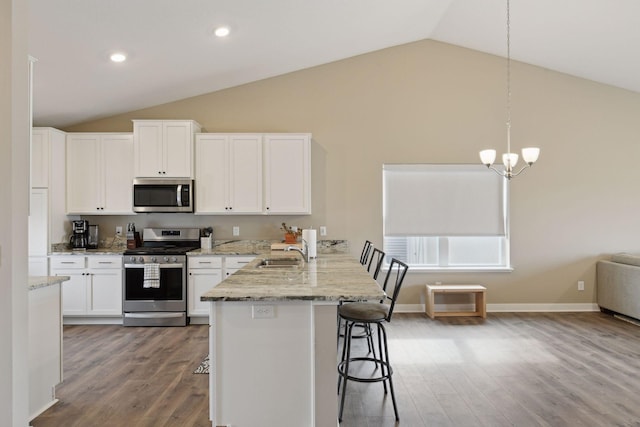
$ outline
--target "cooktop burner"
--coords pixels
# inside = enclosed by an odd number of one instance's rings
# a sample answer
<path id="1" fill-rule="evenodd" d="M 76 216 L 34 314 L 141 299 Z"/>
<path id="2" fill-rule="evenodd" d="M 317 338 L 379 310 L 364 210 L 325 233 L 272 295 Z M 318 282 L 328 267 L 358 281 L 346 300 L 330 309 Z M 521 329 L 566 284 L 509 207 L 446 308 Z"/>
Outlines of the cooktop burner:
<path id="1" fill-rule="evenodd" d="M 127 249 L 123 255 L 183 255 L 190 251 L 198 248 L 200 230 L 191 228 L 145 228 L 143 231 L 143 246 L 136 248 Z"/>

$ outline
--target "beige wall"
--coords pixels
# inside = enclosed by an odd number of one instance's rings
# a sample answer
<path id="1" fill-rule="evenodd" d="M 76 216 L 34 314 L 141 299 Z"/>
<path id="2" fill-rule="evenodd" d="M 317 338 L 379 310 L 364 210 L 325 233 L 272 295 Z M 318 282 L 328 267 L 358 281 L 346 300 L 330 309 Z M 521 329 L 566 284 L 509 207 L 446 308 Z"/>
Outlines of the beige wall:
<path id="1" fill-rule="evenodd" d="M 196 119 L 207 132 L 275 131 L 313 133 L 313 216 L 287 219 L 293 225 L 327 225 L 330 238 L 345 238 L 352 242 L 352 253 L 357 254 L 366 238 L 382 245 L 381 174 L 382 163 L 478 163 L 478 150 L 491 147 L 505 151 L 505 59 L 433 41 L 421 41 L 217 92 L 68 128 L 69 131 L 132 131 L 132 118 Z M 429 281 L 458 282 L 480 282 L 488 285 L 488 303 L 518 304 L 595 303 L 595 261 L 615 251 L 638 251 L 640 200 L 634 190 L 640 179 L 640 169 L 636 165 L 640 155 L 639 94 L 515 62 L 512 68 L 512 133 L 515 149 L 537 144 L 542 150 L 539 163 L 512 182 L 512 273 L 411 273 L 399 302 L 409 304 L 422 302 L 422 284 Z M 218 238 L 230 237 L 231 225 L 241 225 L 241 237 L 275 237 L 281 218 L 263 217 L 207 217 L 191 219 L 194 225 L 213 224 Z M 183 216 L 133 218 L 141 225 L 154 222 L 186 222 Z M 119 221 L 125 224 L 130 218 L 99 219 L 110 228 Z M 577 280 L 586 281 L 586 291 L 577 292 Z"/>

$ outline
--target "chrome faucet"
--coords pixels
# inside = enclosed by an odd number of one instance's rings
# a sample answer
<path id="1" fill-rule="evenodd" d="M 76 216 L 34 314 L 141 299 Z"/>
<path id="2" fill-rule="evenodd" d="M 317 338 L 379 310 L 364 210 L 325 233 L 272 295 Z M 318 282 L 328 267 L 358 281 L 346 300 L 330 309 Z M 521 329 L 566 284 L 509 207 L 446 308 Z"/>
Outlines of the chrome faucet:
<path id="1" fill-rule="evenodd" d="M 305 262 L 309 263 L 309 256 L 308 245 L 306 241 L 307 240 L 302 239 L 302 244 L 303 248 L 301 250 L 299 247 L 295 246 L 289 246 L 284 249 L 285 251 L 289 251 L 293 250 L 299 252 L 302 256 Z"/>

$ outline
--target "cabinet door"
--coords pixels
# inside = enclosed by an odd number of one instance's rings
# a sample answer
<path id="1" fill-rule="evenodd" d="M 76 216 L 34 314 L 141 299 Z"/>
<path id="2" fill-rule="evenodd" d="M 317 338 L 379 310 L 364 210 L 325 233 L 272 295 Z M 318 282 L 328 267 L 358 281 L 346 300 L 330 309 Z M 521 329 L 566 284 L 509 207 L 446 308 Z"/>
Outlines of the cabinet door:
<path id="1" fill-rule="evenodd" d="M 67 202 L 66 209 L 68 214 L 99 214 L 102 203 L 101 183 L 100 138 L 99 134 L 69 134 L 67 138 Z"/>
<path id="2" fill-rule="evenodd" d="M 134 172 L 136 177 L 163 177 L 163 141 L 163 130 L 162 121 L 134 121 Z"/>
<path id="3" fill-rule="evenodd" d="M 222 269 L 189 269 L 188 310 L 188 316 L 208 316 L 209 311 L 209 303 L 200 301 L 200 296 L 205 292 L 211 289 L 220 283 L 222 279 Z"/>
<path id="4" fill-rule="evenodd" d="M 264 141 L 265 163 L 265 212 L 272 214 L 311 214 L 310 134 L 267 134 Z"/>
<path id="5" fill-rule="evenodd" d="M 43 129 L 38 130 L 33 130 L 31 140 L 31 185 L 32 188 L 47 188 L 49 184 L 49 144 L 48 131 Z"/>
<path id="6" fill-rule="evenodd" d="M 193 149 L 193 144 L 194 138 L 192 122 L 184 121 L 163 121 L 164 152 L 163 167 L 163 177 L 184 177 L 188 178 L 192 177 Z"/>
<path id="7" fill-rule="evenodd" d="M 32 189 L 30 195 L 30 210 L 28 220 L 28 230 L 29 240 L 28 250 L 29 256 L 42 256 L 46 257 L 48 250 L 48 190 L 43 188 Z"/>
<path id="8" fill-rule="evenodd" d="M 103 176 L 104 210 L 100 213 L 107 214 L 133 214 L 132 209 L 132 185 L 134 172 L 133 169 L 133 136 L 130 134 L 116 134 L 110 135 L 106 134 L 102 136 L 101 155 L 104 174 Z"/>
<path id="9" fill-rule="evenodd" d="M 90 306 L 88 312 L 92 315 L 122 315 L 122 269 L 91 269 L 89 272 L 90 281 L 89 282 L 89 298 Z"/>
<path id="10" fill-rule="evenodd" d="M 52 275 L 57 276 L 70 276 L 69 280 L 62 283 L 62 297 L 63 315 L 85 315 L 87 312 L 87 276 L 85 270 L 52 270 Z"/>
<path id="11" fill-rule="evenodd" d="M 247 135 L 231 135 L 229 138 L 229 152 L 230 156 L 229 165 L 230 174 L 229 179 L 229 201 L 231 209 L 230 213 L 262 213 L 262 135 L 253 134 Z"/>
<path id="12" fill-rule="evenodd" d="M 200 134 L 196 136 L 195 177 L 195 205 L 196 213 L 224 213 L 228 212 L 228 169 L 227 136 L 218 134 Z"/>

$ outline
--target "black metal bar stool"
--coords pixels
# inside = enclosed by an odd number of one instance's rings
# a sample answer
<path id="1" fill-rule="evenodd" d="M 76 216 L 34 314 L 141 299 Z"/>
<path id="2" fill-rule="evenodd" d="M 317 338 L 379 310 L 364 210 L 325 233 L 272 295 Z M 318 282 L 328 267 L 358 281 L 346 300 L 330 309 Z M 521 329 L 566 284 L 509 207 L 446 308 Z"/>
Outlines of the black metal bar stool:
<path id="1" fill-rule="evenodd" d="M 369 260 L 367 270 L 369 273 L 374 266 L 374 270 L 372 274 L 374 280 L 377 280 L 385 256 L 385 252 L 379 249 L 374 247 Z"/>
<path id="2" fill-rule="evenodd" d="M 390 322 L 397 298 L 405 276 L 409 266 L 393 257 L 388 272 L 384 282 L 383 289 L 387 294 L 384 300 L 377 302 L 355 302 L 338 306 L 338 317 L 345 322 L 345 336 L 341 360 L 338 365 L 339 380 L 338 391 L 342 394 L 339 412 L 339 421 L 342 421 L 347 385 L 348 381 L 365 382 L 383 382 L 384 391 L 387 395 L 387 381 L 390 389 L 396 420 L 399 420 L 392 379 L 393 371 L 389 359 L 386 330 L 384 326 L 384 322 Z M 351 348 L 352 332 L 354 325 L 364 324 L 370 327 L 375 325 L 378 335 L 378 356 L 374 353 L 373 357 L 351 357 Z M 380 369 L 379 375 L 366 377 L 358 376 L 350 371 L 351 364 L 360 362 L 373 364 L 376 371 Z M 387 292 L 387 286 L 392 283 L 393 288 Z M 340 383 L 342 383 L 342 388 L 340 391 Z"/>
<path id="3" fill-rule="evenodd" d="M 375 248 L 371 242 L 367 240 L 365 243 L 361 257 L 361 264 L 367 265 L 367 271 L 371 273 L 373 268 L 372 276 L 374 280 L 377 280 L 385 256 L 385 252 L 377 248 Z M 363 324 L 356 326 L 363 328 L 363 332 L 357 335 L 352 335 L 352 338 L 366 338 L 368 341 L 368 348 L 369 352 L 373 352 L 375 358 L 375 346 L 374 346 L 371 332 L 370 325 Z M 343 337 L 342 326 L 341 320 L 338 316 L 338 332 L 339 330 L 338 338 Z M 349 302 L 355 302 L 353 301 L 341 301 L 340 305 Z"/>
<path id="4" fill-rule="evenodd" d="M 368 260 L 370 251 L 372 246 L 372 242 L 368 240 L 366 240 L 361 253 L 360 260 L 360 264 L 365 266 Z"/>

